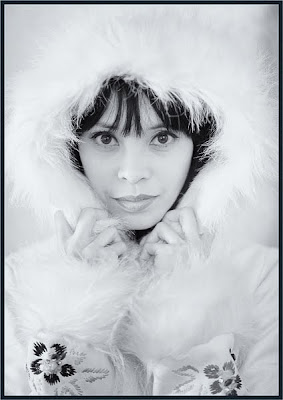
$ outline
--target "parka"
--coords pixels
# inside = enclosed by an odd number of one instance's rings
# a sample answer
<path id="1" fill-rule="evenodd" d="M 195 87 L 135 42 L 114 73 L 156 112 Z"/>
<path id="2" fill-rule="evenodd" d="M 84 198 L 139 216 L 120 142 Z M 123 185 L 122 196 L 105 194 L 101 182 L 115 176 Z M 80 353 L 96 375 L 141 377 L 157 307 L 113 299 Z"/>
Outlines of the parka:
<path id="1" fill-rule="evenodd" d="M 157 268 L 153 260 L 143 263 L 138 260 L 140 245 L 131 240 L 127 241 L 128 252 L 122 258 L 106 257 L 101 251 L 91 263 L 67 256 L 55 236 L 45 241 L 23 248 L 7 257 L 5 268 L 5 394 L 14 395 L 257 395 L 278 395 L 278 256 L 276 248 L 268 248 L 233 236 L 233 224 L 246 207 L 257 203 L 257 189 L 263 181 L 274 188 L 277 181 L 277 104 L 271 92 L 276 84 L 276 73 L 263 45 L 268 33 L 263 22 L 269 9 L 266 5 L 186 5 L 105 7 L 100 11 L 97 4 L 66 11 L 66 19 L 42 46 L 42 50 L 31 69 L 18 75 L 13 82 L 10 94 L 6 146 L 6 174 L 13 184 L 13 198 L 30 206 L 42 221 L 52 221 L 55 210 L 63 210 L 72 225 L 85 207 L 102 207 L 85 175 L 75 168 L 70 157 L 70 144 L 77 141 L 73 127 L 91 106 L 102 85 L 112 77 L 122 77 L 152 90 L 165 104 L 173 94 L 185 104 L 196 128 L 213 115 L 214 135 L 204 144 L 206 160 L 176 208 L 193 207 L 204 239 L 200 248 L 188 243 L 189 252 L 163 256 Z M 121 222 L 109 217 L 97 229 L 113 225 L 124 231 Z"/>

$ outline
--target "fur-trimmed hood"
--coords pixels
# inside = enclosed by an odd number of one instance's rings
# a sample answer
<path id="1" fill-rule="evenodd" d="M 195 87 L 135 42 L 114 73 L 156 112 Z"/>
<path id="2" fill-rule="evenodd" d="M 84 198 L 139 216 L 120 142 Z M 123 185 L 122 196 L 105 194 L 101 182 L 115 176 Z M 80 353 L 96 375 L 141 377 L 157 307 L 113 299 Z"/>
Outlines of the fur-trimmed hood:
<path id="1" fill-rule="evenodd" d="M 166 103 L 169 92 L 181 98 L 190 111 L 193 122 L 198 126 L 208 114 L 212 114 L 216 122 L 216 133 L 206 151 L 210 158 L 204 168 L 200 171 L 180 204 L 193 206 L 202 226 L 212 231 L 222 226 L 230 209 L 246 201 L 254 201 L 257 185 L 264 181 L 276 182 L 277 160 L 277 104 L 272 95 L 277 80 L 264 44 L 270 34 L 265 20 L 270 8 L 266 5 L 187 5 L 109 6 L 99 9 L 99 5 L 80 6 L 72 10 L 72 5 L 66 6 L 66 17 L 62 26 L 45 41 L 32 69 L 21 74 L 14 81 L 10 91 L 6 147 L 6 172 L 14 183 L 14 197 L 26 201 L 43 217 L 49 216 L 57 209 L 62 209 L 71 221 L 76 219 L 81 209 L 90 206 L 94 207 L 98 201 L 84 176 L 72 167 L 67 143 L 76 140 L 72 127 L 72 121 L 81 117 L 92 104 L 103 82 L 113 76 L 121 76 L 129 80 L 133 79 L 152 90 Z"/>

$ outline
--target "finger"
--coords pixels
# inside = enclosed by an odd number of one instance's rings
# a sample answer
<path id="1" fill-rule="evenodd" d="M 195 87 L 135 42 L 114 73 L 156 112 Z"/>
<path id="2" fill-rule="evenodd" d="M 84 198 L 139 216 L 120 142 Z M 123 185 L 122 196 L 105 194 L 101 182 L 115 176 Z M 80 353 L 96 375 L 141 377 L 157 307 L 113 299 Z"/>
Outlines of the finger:
<path id="1" fill-rule="evenodd" d="M 185 239 L 185 238 L 182 228 L 180 224 L 180 222 L 167 222 L 167 220 L 163 222 L 166 222 L 169 227 L 175 232 L 183 239 Z"/>
<path id="2" fill-rule="evenodd" d="M 58 239 L 63 246 L 65 246 L 65 244 L 70 238 L 73 234 L 73 230 L 71 226 L 69 224 L 62 210 L 57 210 L 54 216 L 56 231 L 56 232 Z"/>
<path id="3" fill-rule="evenodd" d="M 179 210 L 172 210 L 168 212 L 164 215 L 163 222 L 165 222 L 175 231 L 183 238 L 184 238 L 184 236 L 180 223 L 179 218 L 179 214 L 180 214 Z"/>
<path id="4" fill-rule="evenodd" d="M 180 224 L 184 233 L 186 241 L 189 242 L 198 242 L 200 239 L 199 229 L 197 221 L 196 216 L 192 208 L 186 207 L 181 209 L 180 210 L 179 218 L 180 220 Z"/>
<path id="5" fill-rule="evenodd" d="M 107 250 L 108 248 L 116 253 L 118 257 L 123 255 L 126 252 L 127 248 L 125 243 L 121 241 L 113 244 L 109 246 L 107 246 Z"/>
<path id="6" fill-rule="evenodd" d="M 139 246 L 143 246 L 145 243 L 148 237 L 147 235 L 145 236 L 141 239 L 141 240 L 139 244 L 141 245 Z"/>
<path id="7" fill-rule="evenodd" d="M 87 208 L 82 210 L 78 219 L 73 236 L 69 239 L 68 248 L 69 252 L 73 252 L 80 253 L 82 249 L 90 243 L 93 238 L 93 227 L 96 219 L 95 216 L 95 210 L 91 208 Z"/>
<path id="8" fill-rule="evenodd" d="M 182 243 L 183 241 L 179 234 L 166 223 L 164 222 L 159 222 L 149 236 L 147 241 L 145 242 L 148 243 L 156 243 L 161 240 L 168 244 L 175 244 Z"/>
<path id="9" fill-rule="evenodd" d="M 111 245 L 103 247 L 97 246 L 88 246 L 88 248 L 84 249 L 82 253 L 83 253 L 83 259 L 90 261 L 94 259 L 99 253 L 101 250 L 106 252 L 108 251 L 114 254 L 118 257 L 122 256 L 126 251 L 126 247 L 125 243 L 121 242 L 119 243 L 115 243 Z M 105 253 L 108 254 L 110 253 Z"/>
<path id="10" fill-rule="evenodd" d="M 113 227 L 109 227 L 104 230 L 104 231 L 97 235 L 97 237 L 87 246 L 83 249 L 81 253 L 83 257 L 89 258 L 94 257 L 97 250 L 105 247 L 115 243 L 116 242 L 120 239 L 117 231 L 118 230 Z"/>
<path id="11" fill-rule="evenodd" d="M 165 215 L 163 219 L 163 221 L 168 223 L 173 222 L 179 222 L 179 210 L 177 209 L 169 211 L 165 214 Z"/>
<path id="12" fill-rule="evenodd" d="M 105 229 L 99 234 L 97 236 L 94 241 L 98 246 L 103 247 L 107 246 L 116 242 L 120 242 L 121 240 L 118 232 L 116 228 L 112 226 Z"/>
<path id="13" fill-rule="evenodd" d="M 68 247 L 73 250 L 80 253 L 83 248 L 90 244 L 94 237 L 94 226 L 97 221 L 107 216 L 107 212 L 105 210 L 92 208 L 89 207 L 82 210 L 78 219 L 76 227 L 73 236 L 70 240 Z"/>
<path id="14" fill-rule="evenodd" d="M 140 259 L 143 261 L 147 261 L 151 258 L 150 257 L 155 255 L 157 250 L 155 252 L 155 247 L 153 247 L 157 245 L 156 243 L 146 243 L 143 247 L 142 251 L 140 255 Z"/>
<path id="15" fill-rule="evenodd" d="M 144 261 L 148 261 L 150 257 L 154 256 L 154 257 L 158 255 L 167 252 L 165 253 L 172 251 L 172 247 L 167 244 L 161 243 L 146 243 L 144 246 L 140 256 L 140 259 Z M 170 246 L 170 250 L 169 248 Z"/>

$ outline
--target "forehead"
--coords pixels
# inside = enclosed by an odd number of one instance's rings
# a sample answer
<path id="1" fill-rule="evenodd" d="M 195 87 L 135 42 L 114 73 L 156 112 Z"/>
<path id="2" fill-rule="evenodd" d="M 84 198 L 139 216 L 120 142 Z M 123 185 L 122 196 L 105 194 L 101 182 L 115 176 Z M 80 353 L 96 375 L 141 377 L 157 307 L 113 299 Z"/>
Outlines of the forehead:
<path id="1" fill-rule="evenodd" d="M 118 97 L 115 93 L 110 96 L 108 105 L 105 111 L 97 123 L 97 125 L 107 125 L 112 126 L 116 119 L 119 112 L 121 113 L 119 121 L 118 127 L 124 127 L 126 122 L 128 112 L 127 107 L 129 107 L 125 98 L 122 99 L 122 106 L 119 111 L 119 104 Z M 156 126 L 165 125 L 155 111 L 151 104 L 149 99 L 143 94 L 139 94 L 138 101 L 138 106 L 141 126 L 143 130 Z"/>

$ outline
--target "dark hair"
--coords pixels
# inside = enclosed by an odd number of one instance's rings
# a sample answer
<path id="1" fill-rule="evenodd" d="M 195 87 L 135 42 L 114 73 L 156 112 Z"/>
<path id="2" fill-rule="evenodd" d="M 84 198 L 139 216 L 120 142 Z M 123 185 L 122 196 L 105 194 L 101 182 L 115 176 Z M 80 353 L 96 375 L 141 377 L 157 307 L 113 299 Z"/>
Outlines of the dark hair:
<path id="1" fill-rule="evenodd" d="M 149 100 L 151 105 L 167 129 L 178 130 L 191 137 L 194 145 L 192 161 L 189 172 L 184 185 L 176 201 L 172 207 L 173 210 L 182 196 L 187 190 L 189 186 L 199 171 L 207 161 L 208 157 L 204 153 L 206 143 L 210 140 L 214 133 L 215 129 L 215 122 L 213 116 L 210 115 L 206 117 L 201 125 L 193 129 L 190 113 L 178 97 L 173 94 L 170 95 L 171 101 L 165 105 L 152 90 L 142 86 L 133 80 L 129 81 L 121 77 L 113 77 L 104 83 L 98 95 L 95 100 L 93 107 L 84 114 L 77 126 L 74 126 L 75 133 L 78 137 L 91 128 L 99 121 L 106 109 L 113 94 L 117 95 L 118 103 L 118 109 L 115 120 L 113 124 L 113 131 L 117 128 L 120 122 L 122 111 L 126 109 L 126 118 L 123 133 L 125 136 L 129 135 L 133 123 L 137 136 L 141 136 L 142 130 L 140 116 L 139 97 L 144 94 Z M 70 146 L 71 157 L 75 167 L 84 173 L 77 144 Z"/>

